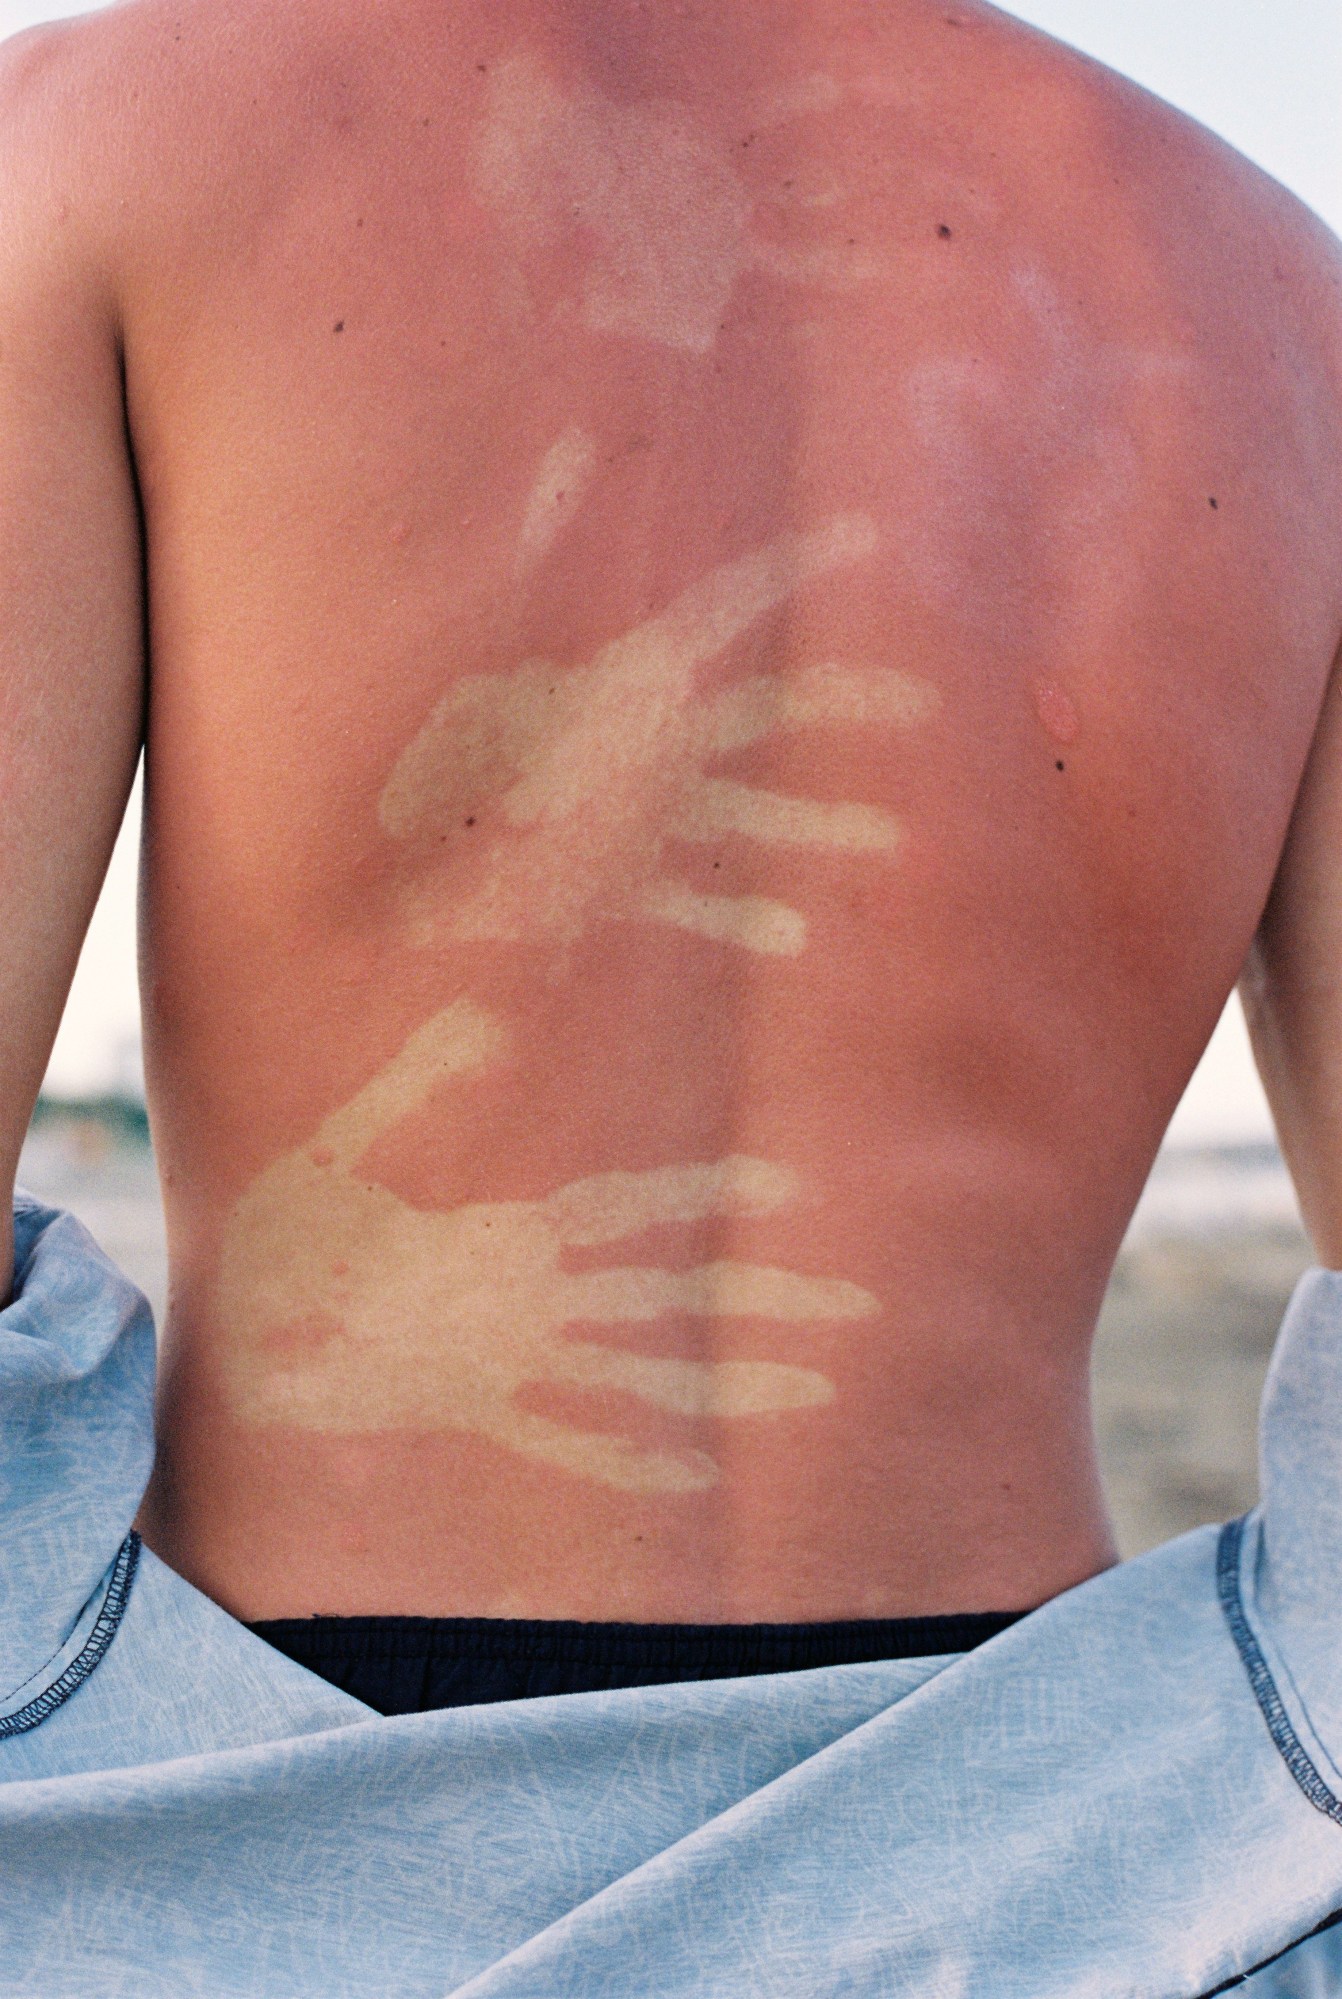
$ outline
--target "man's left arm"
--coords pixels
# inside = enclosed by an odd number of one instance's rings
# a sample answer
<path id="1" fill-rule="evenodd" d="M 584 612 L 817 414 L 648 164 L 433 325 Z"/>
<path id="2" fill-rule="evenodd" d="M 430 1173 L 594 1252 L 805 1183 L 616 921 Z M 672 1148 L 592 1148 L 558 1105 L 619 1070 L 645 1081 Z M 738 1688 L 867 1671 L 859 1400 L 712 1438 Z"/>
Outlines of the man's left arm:
<path id="1" fill-rule="evenodd" d="M 0 1303 L 8 1297 L 12 1276 L 12 1193 L 19 1155 L 88 924 L 125 808 L 141 741 L 144 683 L 141 535 L 124 411 L 120 335 L 114 293 L 72 163 L 67 169 L 61 132 L 68 93 L 62 28 L 18 36 L 0 48 L 0 615 Z"/>

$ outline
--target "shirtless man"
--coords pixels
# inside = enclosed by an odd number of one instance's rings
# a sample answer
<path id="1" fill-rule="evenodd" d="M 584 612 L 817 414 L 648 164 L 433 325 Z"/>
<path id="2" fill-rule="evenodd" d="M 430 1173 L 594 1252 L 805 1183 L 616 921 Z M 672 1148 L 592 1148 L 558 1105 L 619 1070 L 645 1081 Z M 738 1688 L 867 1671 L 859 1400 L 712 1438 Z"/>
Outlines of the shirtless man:
<path id="1" fill-rule="evenodd" d="M 1166 1124 L 1250 949 L 1256 1034 L 1321 1256 L 1341 1262 L 1342 696 L 1328 691 L 1342 627 L 1342 254 L 1313 216 L 1201 128 L 977 0 L 463 0 L 462 5 L 132 4 L 15 38 L 3 55 L 0 281 L 1 1146 L 10 1178 L 145 732 L 147 759 L 142 961 L 149 1099 L 170 1235 L 158 1466 L 142 1521 L 150 1546 L 237 1616 L 392 1614 L 731 1623 L 1024 1609 L 1113 1562 L 1088 1403 L 1088 1347 L 1114 1255 Z"/>

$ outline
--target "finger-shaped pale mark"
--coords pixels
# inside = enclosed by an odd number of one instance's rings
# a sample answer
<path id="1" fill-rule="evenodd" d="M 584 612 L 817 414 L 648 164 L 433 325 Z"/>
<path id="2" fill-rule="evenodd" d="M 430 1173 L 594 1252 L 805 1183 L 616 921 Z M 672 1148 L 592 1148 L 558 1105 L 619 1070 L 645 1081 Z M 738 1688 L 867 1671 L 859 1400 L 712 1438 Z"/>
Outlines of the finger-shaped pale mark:
<path id="1" fill-rule="evenodd" d="M 570 1472 L 623 1490 L 652 1494 L 688 1493 L 707 1489 L 717 1483 L 720 1473 L 709 1454 L 691 1449 L 678 1453 L 645 1449 L 619 1437 L 562 1425 L 512 1406 L 485 1430 L 498 1442 L 533 1459 L 554 1464 Z"/>
<path id="2" fill-rule="evenodd" d="M 681 1271 L 644 1266 L 590 1272 L 570 1279 L 565 1305 L 566 1321 L 582 1319 L 603 1323 L 647 1321 L 676 1311 L 697 1317 L 756 1316 L 787 1321 L 849 1319 L 870 1316 L 881 1309 L 875 1295 L 850 1280 L 807 1276 L 777 1267 L 721 1259 Z"/>
<path id="3" fill-rule="evenodd" d="M 689 1222 L 709 1215 L 756 1214 L 776 1209 L 795 1194 L 798 1180 L 791 1168 L 734 1153 L 718 1161 L 651 1169 L 641 1172 L 613 1171 L 574 1181 L 548 1195 L 542 1204 L 545 1217 L 565 1245 L 588 1245 L 630 1237 L 657 1223 Z"/>
<path id="4" fill-rule="evenodd" d="M 766 1361 L 705 1361 L 641 1355 L 588 1343 L 570 1343 L 557 1351 L 552 1376 L 583 1388 L 624 1391 L 660 1409 L 691 1418 L 772 1413 L 824 1404 L 834 1400 L 835 1389 L 828 1377 L 814 1370 Z"/>

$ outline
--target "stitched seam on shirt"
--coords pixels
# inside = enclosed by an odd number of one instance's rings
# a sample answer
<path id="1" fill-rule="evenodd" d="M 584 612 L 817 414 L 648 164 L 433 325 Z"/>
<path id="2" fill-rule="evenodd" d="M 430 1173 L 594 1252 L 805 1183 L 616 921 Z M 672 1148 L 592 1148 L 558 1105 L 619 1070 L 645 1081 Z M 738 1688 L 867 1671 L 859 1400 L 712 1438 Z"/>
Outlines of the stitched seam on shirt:
<path id="1" fill-rule="evenodd" d="M 1297 1937 L 1267 1958 L 1259 1961 L 1244 1972 L 1238 1973 L 1204 1994 L 1199 1995 L 1199 1999 L 1218 1999 L 1218 1996 L 1242 1987 L 1259 1972 L 1278 1962 L 1294 1950 L 1342 1922 L 1342 1909 L 1333 1912 L 1303 1936 Z"/>
<path id="2" fill-rule="evenodd" d="M 1244 1518 L 1226 1523 L 1220 1534 L 1217 1558 L 1217 1587 L 1221 1604 L 1256 1700 L 1274 1743 L 1298 1787 L 1315 1809 L 1342 1825 L 1342 1802 L 1331 1792 L 1295 1733 L 1270 1670 L 1247 1619 L 1240 1592 L 1240 1558 L 1245 1522 Z"/>
<path id="3" fill-rule="evenodd" d="M 5 1693 L 3 1702 L 8 1703 L 16 1699 L 26 1687 L 41 1679 L 69 1643 L 68 1634 L 66 1639 L 54 1647 L 52 1652 L 28 1675 Z"/>
<path id="4" fill-rule="evenodd" d="M 86 1644 L 52 1685 L 21 1709 L 0 1719 L 0 1740 L 36 1728 L 65 1703 L 91 1675 L 107 1651 L 124 1613 L 138 1564 L 141 1538 L 132 1529 L 120 1548 L 104 1600 Z"/>

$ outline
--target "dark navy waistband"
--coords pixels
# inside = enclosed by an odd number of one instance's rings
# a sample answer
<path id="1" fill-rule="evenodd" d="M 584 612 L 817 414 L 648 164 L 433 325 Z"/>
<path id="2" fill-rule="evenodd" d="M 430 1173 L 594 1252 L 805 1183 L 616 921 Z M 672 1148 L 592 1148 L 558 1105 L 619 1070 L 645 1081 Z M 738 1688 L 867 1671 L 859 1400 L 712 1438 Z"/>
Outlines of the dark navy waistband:
<path id="1" fill-rule="evenodd" d="M 786 1672 L 849 1663 L 970 1651 L 1014 1623 L 1025 1612 L 987 1612 L 903 1619 L 849 1620 L 822 1623 L 666 1624 L 482 1618 L 332 1617 L 268 1620 L 249 1626 L 258 1636 L 303 1666 L 384 1714 L 619 1688 Z"/>

